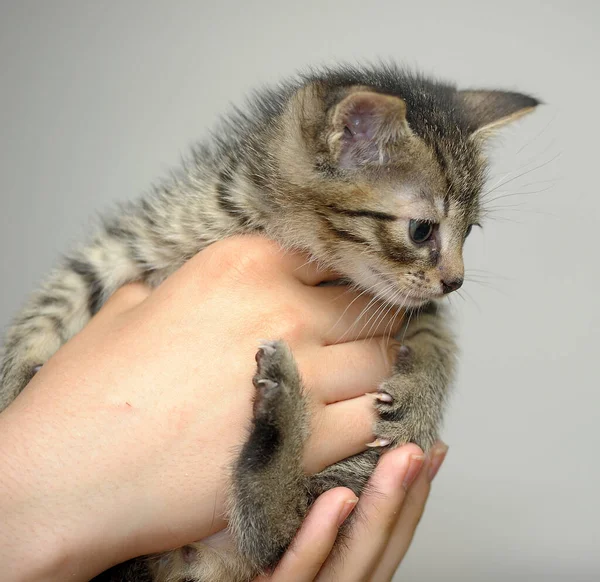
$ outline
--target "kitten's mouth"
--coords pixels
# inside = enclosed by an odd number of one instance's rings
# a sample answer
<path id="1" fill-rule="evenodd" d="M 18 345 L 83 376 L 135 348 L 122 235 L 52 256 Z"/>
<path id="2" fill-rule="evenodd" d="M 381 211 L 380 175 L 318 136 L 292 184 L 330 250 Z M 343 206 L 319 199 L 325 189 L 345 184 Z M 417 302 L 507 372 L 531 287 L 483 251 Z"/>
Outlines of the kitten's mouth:
<path id="1" fill-rule="evenodd" d="M 430 301 L 439 299 L 445 296 L 440 292 L 429 292 L 421 290 L 406 289 L 400 288 L 395 280 L 390 276 L 370 266 L 371 271 L 378 276 L 380 283 L 373 286 L 376 294 L 383 300 L 390 303 L 404 307 L 415 308 L 423 306 Z"/>

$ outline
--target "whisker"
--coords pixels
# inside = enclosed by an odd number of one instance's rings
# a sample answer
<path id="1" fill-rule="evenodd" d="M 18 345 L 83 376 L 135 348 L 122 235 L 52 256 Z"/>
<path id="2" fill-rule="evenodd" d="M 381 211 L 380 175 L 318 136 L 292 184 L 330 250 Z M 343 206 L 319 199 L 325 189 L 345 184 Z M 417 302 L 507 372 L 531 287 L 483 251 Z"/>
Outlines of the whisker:
<path id="1" fill-rule="evenodd" d="M 484 216 L 485 216 L 486 220 L 490 220 L 499 222 L 503 223 L 520 224 L 524 224 L 524 222 L 523 221 L 512 218 L 505 217 L 495 214 L 486 213 Z"/>
<path id="2" fill-rule="evenodd" d="M 378 300 L 377 296 L 373 296 L 366 306 L 363 308 L 353 324 L 349 327 L 339 340 L 341 344 L 346 337 L 355 327 L 365 313 L 367 313 L 373 303 L 377 302 Z M 359 335 L 362 334 L 364 327 L 360 330 Z M 376 312 L 377 314 L 377 309 Z"/>
<path id="3" fill-rule="evenodd" d="M 371 324 L 367 333 L 367 337 L 373 337 L 372 333 L 374 334 L 373 330 L 376 329 L 379 324 L 379 322 L 385 320 L 386 316 L 393 307 L 393 303 L 387 303 L 382 306 L 382 308 L 379 312 L 379 314 L 376 318 Z"/>
<path id="4" fill-rule="evenodd" d="M 399 305 L 396 310 L 392 317 L 390 317 L 388 324 L 384 330 L 383 336 L 388 342 L 391 341 L 393 333 L 393 323 L 403 308 L 403 305 Z M 389 327 L 389 336 L 387 333 Z"/>
<path id="5" fill-rule="evenodd" d="M 358 335 L 361 336 L 369 324 L 373 319 L 374 317 L 378 317 L 381 311 L 385 308 L 387 304 L 383 303 L 382 303 L 369 318 L 367 321 L 360 330 Z M 372 327 L 368 330 L 372 329 Z M 368 337 L 368 332 L 367 335 Z"/>
<path id="6" fill-rule="evenodd" d="M 543 129 L 536 134 L 529 142 L 525 143 L 522 147 L 517 150 L 516 154 L 518 155 L 538 139 L 542 135 L 545 133 L 552 123 L 557 119 L 558 113 L 556 113 L 548 122 L 543 128 Z"/>
<path id="7" fill-rule="evenodd" d="M 487 289 L 493 290 L 494 291 L 504 296 L 505 297 L 509 297 L 511 296 L 500 288 L 491 284 L 488 284 L 484 282 L 473 280 L 469 279 L 471 280 L 465 280 L 466 282 L 479 285 Z"/>
<path id="8" fill-rule="evenodd" d="M 401 341 L 403 344 L 408 328 L 409 328 L 413 313 L 412 309 L 410 312 L 409 310 L 409 316 L 408 321 L 404 329 L 404 330 Z M 406 296 L 406 300 L 408 297 L 408 293 Z"/>
<path id="9" fill-rule="evenodd" d="M 353 299 L 340 316 L 339 318 L 329 331 L 329 333 L 333 332 L 333 331 L 342 320 L 352 305 L 365 294 L 369 293 L 369 289 L 365 288 L 355 299 Z M 343 296 L 345 294 L 341 294 L 338 298 Z"/>
<path id="10" fill-rule="evenodd" d="M 480 314 L 482 313 L 481 307 L 480 306 L 473 298 L 469 292 L 465 289 L 461 289 L 460 291 L 467 295 L 469 299 L 475 306 Z M 460 295 L 463 300 L 466 299 Z"/>
<path id="11" fill-rule="evenodd" d="M 470 268 L 465 269 L 465 275 L 469 277 L 474 275 L 480 278 L 510 280 L 514 280 L 514 277 L 510 277 L 503 275 L 484 269 Z"/>
<path id="12" fill-rule="evenodd" d="M 394 308 L 396 304 L 395 303 L 396 299 L 399 295 L 400 291 L 397 291 L 392 297 L 389 302 L 389 306 L 387 310 L 386 309 L 382 316 L 377 319 L 374 325 L 375 327 L 380 324 L 379 323 L 380 321 L 384 321 L 385 319 L 388 315 Z M 384 330 L 384 334 L 383 334 L 385 337 L 385 329 L 386 331 L 389 324 L 389 321 L 388 324 Z M 392 319 L 391 318 L 390 322 L 394 320 Z"/>
<path id="13" fill-rule="evenodd" d="M 556 140 L 551 140 L 544 148 L 528 158 L 526 161 L 515 168 L 503 174 L 503 178 L 500 178 L 500 180 L 511 175 L 521 171 L 528 166 L 534 163 L 537 163 L 537 160 L 547 153 L 549 149 L 550 150 L 554 147 Z M 491 179 L 495 179 L 495 176 L 492 176 Z"/>
<path id="14" fill-rule="evenodd" d="M 553 184 L 548 187 L 533 191 L 528 191 L 510 192 L 497 196 L 487 199 L 483 202 L 486 204 L 489 202 L 493 202 L 499 200 L 516 196 L 529 196 L 538 194 L 543 193 L 547 191 L 552 189 L 556 184 Z M 501 190 L 497 192 L 502 192 Z"/>
<path id="15" fill-rule="evenodd" d="M 481 195 L 481 198 L 483 198 L 499 188 L 503 187 L 507 184 L 512 182 L 521 177 L 530 173 L 538 170 L 546 166 L 557 159 L 563 154 L 560 152 L 549 160 L 533 168 L 519 174 L 496 185 Z"/>
<path id="16" fill-rule="evenodd" d="M 543 216 L 555 218 L 561 218 L 556 214 L 549 211 L 538 209 L 525 208 L 518 204 L 514 205 L 498 206 L 489 207 L 484 209 L 489 216 L 492 212 L 493 213 L 504 211 L 513 212 L 517 212 L 526 214 L 530 214 L 539 216 Z"/>

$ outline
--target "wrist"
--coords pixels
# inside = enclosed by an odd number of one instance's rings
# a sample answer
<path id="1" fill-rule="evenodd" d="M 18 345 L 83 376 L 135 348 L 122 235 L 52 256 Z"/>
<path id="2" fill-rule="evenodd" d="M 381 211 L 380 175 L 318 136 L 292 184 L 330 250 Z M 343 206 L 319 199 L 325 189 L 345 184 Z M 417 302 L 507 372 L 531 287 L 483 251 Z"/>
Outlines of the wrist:
<path id="1" fill-rule="evenodd" d="M 72 502 L 71 492 L 63 487 L 70 472 L 68 463 L 51 455 L 43 446 L 44 441 L 51 447 L 53 442 L 40 428 L 39 423 L 31 423 L 31 415 L 20 413 L 24 410 L 16 402 L 0 415 L 0 523 L 0 559 L 7 582 L 43 582 L 85 581 L 112 564 L 105 563 L 100 547 L 93 548 L 94 541 L 87 537 L 91 532 L 77 525 L 83 521 L 83 508 Z M 90 514 L 89 521 L 93 523 L 94 519 Z"/>

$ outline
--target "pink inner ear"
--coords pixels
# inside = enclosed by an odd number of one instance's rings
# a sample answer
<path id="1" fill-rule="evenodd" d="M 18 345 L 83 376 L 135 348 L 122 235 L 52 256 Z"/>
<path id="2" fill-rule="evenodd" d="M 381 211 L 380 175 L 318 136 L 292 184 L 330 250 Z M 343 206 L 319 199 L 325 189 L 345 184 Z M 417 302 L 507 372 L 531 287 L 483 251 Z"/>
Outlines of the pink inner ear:
<path id="1" fill-rule="evenodd" d="M 345 125 L 353 136 L 366 139 L 374 139 L 384 116 L 386 115 L 385 109 L 381 107 L 381 103 L 378 103 L 378 97 L 373 95 L 361 95 L 354 97 L 348 105 L 348 109 L 343 116 Z"/>
<path id="2" fill-rule="evenodd" d="M 376 130 L 376 122 L 375 115 L 370 112 L 364 112 L 356 111 L 349 114 L 346 120 L 346 126 L 353 136 L 362 138 L 371 139 L 375 136 Z"/>
<path id="3" fill-rule="evenodd" d="M 386 144 L 391 141 L 401 133 L 405 110 L 404 103 L 400 98 L 369 92 L 359 92 L 348 96 L 339 106 L 334 122 L 338 129 L 343 129 L 340 152 L 339 163 L 342 168 L 355 168 L 365 163 L 372 162 L 383 162 Z"/>
<path id="4" fill-rule="evenodd" d="M 367 162 L 376 160 L 380 158 L 380 145 L 377 138 L 381 128 L 383 111 L 378 111 L 375 103 L 368 99 L 354 99 L 356 100 L 348 104 L 348 109 L 344 112 L 341 120 L 344 124 L 344 133 L 339 161 L 340 167 L 348 169 L 357 167 Z"/>

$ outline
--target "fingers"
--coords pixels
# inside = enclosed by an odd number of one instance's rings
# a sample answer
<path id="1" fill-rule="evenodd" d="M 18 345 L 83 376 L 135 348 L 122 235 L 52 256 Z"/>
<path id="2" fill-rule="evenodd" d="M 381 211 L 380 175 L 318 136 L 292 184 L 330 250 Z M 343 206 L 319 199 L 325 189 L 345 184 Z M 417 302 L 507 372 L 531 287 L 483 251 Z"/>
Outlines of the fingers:
<path id="1" fill-rule="evenodd" d="M 373 401 L 371 396 L 363 396 L 330 405 L 315 411 L 312 417 L 313 424 L 310 436 L 304 451 L 304 468 L 307 473 L 314 474 L 343 459 L 366 450 L 366 444 L 373 440 L 372 428 L 374 419 Z"/>
<path id="2" fill-rule="evenodd" d="M 354 508 L 358 500 L 351 490 L 344 488 L 336 488 L 326 492 L 317 499 L 297 535 L 271 576 L 259 576 L 254 582 L 290 582 L 313 582 L 315 578 L 332 549 L 338 533 L 338 529 Z"/>
<path id="3" fill-rule="evenodd" d="M 313 406 L 311 435 L 305 450 L 305 471 L 315 473 L 340 460 L 364 451 L 367 443 L 373 440 L 372 428 L 374 420 L 373 395 L 364 393 L 374 392 L 381 381 L 389 376 L 399 344 L 380 337 L 321 348 L 317 351 L 318 357 L 307 357 L 303 354 L 298 360 Z"/>
<path id="4" fill-rule="evenodd" d="M 399 306 L 382 303 L 366 293 L 358 290 L 351 290 L 346 286 L 326 287 L 315 289 L 314 309 L 320 314 L 318 320 L 323 331 L 325 345 L 333 344 L 382 335 L 393 337 L 399 330 L 402 324 L 403 309 Z"/>
<path id="5" fill-rule="evenodd" d="M 382 336 L 327 346 L 307 354 L 302 352 L 297 358 L 305 384 L 311 393 L 312 399 L 324 404 L 329 404 L 356 397 L 375 391 L 381 382 L 390 375 L 401 344 Z"/>
<path id="6" fill-rule="evenodd" d="M 333 580 L 356 581 L 369 580 L 379 561 L 394 530 L 398 516 L 406 497 L 408 488 L 423 468 L 425 457 L 419 447 L 409 444 L 384 454 L 381 459 L 369 483 L 369 488 L 361 497 L 359 509 L 360 515 L 349 534 L 347 548 L 340 561 L 329 558 L 316 579 L 322 582 Z"/>
<path id="7" fill-rule="evenodd" d="M 429 455 L 431 459 L 426 468 L 419 475 L 407 493 L 400 515 L 388 543 L 375 572 L 370 582 L 389 582 L 398 568 L 410 545 L 417 527 L 423 514 L 431 486 L 431 482 L 435 476 L 445 458 L 448 448 L 444 443 L 439 442 L 432 449 Z"/>

